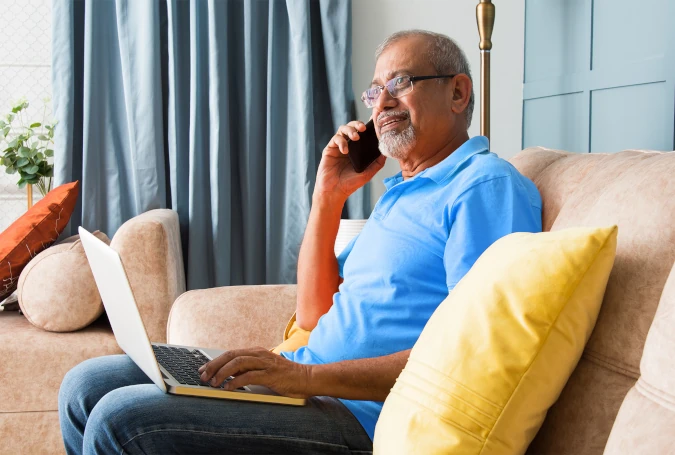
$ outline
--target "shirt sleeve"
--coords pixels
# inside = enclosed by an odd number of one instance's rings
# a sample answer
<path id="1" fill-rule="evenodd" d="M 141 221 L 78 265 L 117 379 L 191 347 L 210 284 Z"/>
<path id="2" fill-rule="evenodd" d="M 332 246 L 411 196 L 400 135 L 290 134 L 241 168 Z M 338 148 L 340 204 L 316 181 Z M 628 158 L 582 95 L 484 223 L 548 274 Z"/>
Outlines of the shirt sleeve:
<path id="1" fill-rule="evenodd" d="M 451 291 L 473 265 L 480 255 L 493 243 L 502 237 L 514 232 L 541 232 L 541 210 L 532 205 L 527 193 L 522 187 L 509 176 L 503 176 L 476 184 L 461 194 L 454 203 L 450 211 L 451 226 L 444 254 L 444 262 L 448 290 Z"/>
<path id="2" fill-rule="evenodd" d="M 340 277 L 344 278 L 344 272 L 343 272 L 345 261 L 346 263 L 347 258 L 351 252 L 356 241 L 359 236 L 359 233 L 351 239 L 351 240 L 337 257 L 339 272 Z"/>

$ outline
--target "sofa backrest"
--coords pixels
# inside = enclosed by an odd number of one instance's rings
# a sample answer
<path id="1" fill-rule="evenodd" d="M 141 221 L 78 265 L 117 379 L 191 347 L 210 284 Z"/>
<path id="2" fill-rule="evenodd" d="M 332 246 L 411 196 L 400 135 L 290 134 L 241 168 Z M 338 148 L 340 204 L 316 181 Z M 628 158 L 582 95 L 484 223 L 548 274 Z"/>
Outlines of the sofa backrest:
<path id="1" fill-rule="evenodd" d="M 641 375 L 634 387 L 630 390 L 623 403 L 616 419 L 605 450 L 605 455 L 620 455 L 627 454 L 638 455 L 671 454 L 675 451 L 675 268 L 673 268 L 661 298 L 660 303 L 646 341 L 640 367 Z"/>
<path id="2" fill-rule="evenodd" d="M 537 147 L 524 150 L 510 161 L 538 186 L 543 202 L 543 230 L 556 230 L 574 226 L 602 226 L 616 224 L 619 228 L 616 259 L 596 326 L 577 367 L 530 447 L 527 453 L 584 454 L 602 454 L 614 421 L 624 398 L 640 375 L 640 362 L 646 337 L 653 319 L 667 278 L 675 260 L 675 153 L 640 151 L 626 151 L 614 154 L 580 154 L 551 150 Z"/>

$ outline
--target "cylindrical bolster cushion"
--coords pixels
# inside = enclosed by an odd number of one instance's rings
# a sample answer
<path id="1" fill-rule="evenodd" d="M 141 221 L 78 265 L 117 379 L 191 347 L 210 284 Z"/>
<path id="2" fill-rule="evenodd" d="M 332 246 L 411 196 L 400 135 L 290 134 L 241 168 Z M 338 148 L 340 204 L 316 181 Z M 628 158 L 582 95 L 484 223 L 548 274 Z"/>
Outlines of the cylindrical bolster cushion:
<path id="1" fill-rule="evenodd" d="M 87 326 L 99 317 L 103 311 L 102 302 L 82 245 L 78 235 L 67 238 L 62 242 L 45 250 L 33 258 L 20 274 L 17 291 L 20 308 L 30 323 L 39 328 L 54 332 L 68 332 L 78 330 Z M 110 245 L 110 239 L 102 232 L 95 231 L 93 235 Z"/>

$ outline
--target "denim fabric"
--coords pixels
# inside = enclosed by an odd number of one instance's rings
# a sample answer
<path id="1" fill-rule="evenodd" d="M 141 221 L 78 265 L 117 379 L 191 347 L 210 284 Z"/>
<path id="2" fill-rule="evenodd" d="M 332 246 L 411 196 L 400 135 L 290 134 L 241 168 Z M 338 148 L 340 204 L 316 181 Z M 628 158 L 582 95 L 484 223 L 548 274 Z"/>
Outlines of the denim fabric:
<path id="1" fill-rule="evenodd" d="M 303 407 L 169 395 L 164 393 L 125 355 L 91 358 L 72 369 L 65 377 L 59 393 L 59 417 L 66 450 L 68 454 L 244 454 L 365 454 L 372 452 L 372 442 L 357 420 L 339 400 L 327 397 L 313 397 Z"/>

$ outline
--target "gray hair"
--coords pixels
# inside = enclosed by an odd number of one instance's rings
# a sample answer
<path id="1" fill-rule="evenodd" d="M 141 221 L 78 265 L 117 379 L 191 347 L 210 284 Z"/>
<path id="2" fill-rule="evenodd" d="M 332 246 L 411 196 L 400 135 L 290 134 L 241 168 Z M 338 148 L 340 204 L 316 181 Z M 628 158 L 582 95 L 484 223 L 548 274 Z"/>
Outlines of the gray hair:
<path id="1" fill-rule="evenodd" d="M 375 52 L 376 62 L 382 53 L 392 44 L 404 38 L 412 36 L 421 36 L 427 38 L 429 43 L 428 56 L 431 63 L 438 75 L 447 74 L 457 74 L 462 73 L 467 75 L 473 83 L 469 64 L 465 54 L 454 40 L 445 35 L 428 31 L 415 29 L 397 32 L 391 35 L 382 42 L 377 48 Z M 474 91 L 472 86 L 470 98 L 465 113 L 468 128 L 471 123 L 474 107 Z M 442 83 L 441 79 L 438 83 Z"/>

